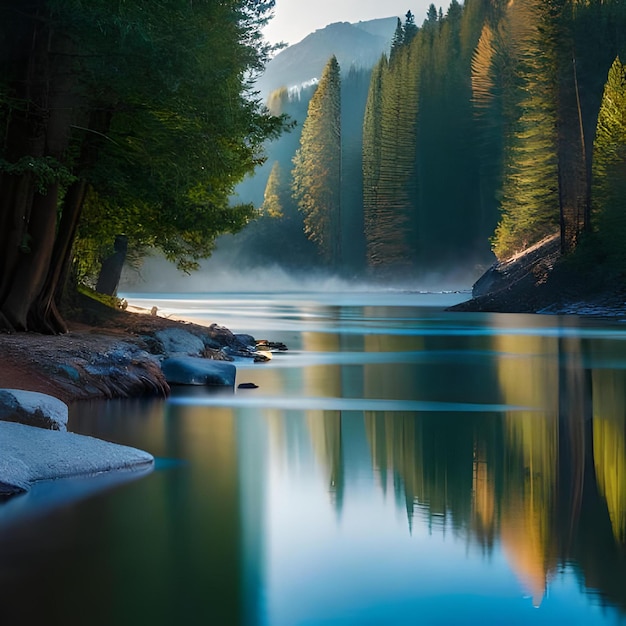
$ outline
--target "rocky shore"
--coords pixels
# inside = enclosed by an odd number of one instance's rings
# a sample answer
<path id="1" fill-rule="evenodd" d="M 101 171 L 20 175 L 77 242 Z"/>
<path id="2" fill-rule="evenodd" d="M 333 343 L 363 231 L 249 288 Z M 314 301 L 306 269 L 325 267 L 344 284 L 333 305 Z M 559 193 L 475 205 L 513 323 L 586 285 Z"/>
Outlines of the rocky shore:
<path id="1" fill-rule="evenodd" d="M 235 335 L 229 330 L 216 324 L 207 327 L 153 315 L 148 311 L 141 313 L 114 310 L 94 302 L 89 304 L 89 310 L 83 310 L 80 317 L 69 320 L 70 332 L 64 335 L 48 336 L 30 333 L 0 334 L 0 388 L 21 389 L 46 393 L 69 403 L 77 400 L 134 397 L 144 395 L 168 396 L 169 386 L 161 367 L 162 360 L 174 356 L 190 356 L 217 361 L 231 361 L 237 358 L 263 359 L 264 351 L 257 350 L 255 339 L 248 335 Z"/>
<path id="2" fill-rule="evenodd" d="M 246 359 L 261 361 L 270 358 L 267 349 L 286 349 L 281 345 L 258 345 L 250 335 L 236 335 L 226 328 L 214 324 L 208 327 L 161 317 L 155 314 L 115 310 L 95 302 L 84 302 L 79 315 L 69 321 L 70 332 L 60 336 L 46 336 L 33 333 L 0 334 L 0 500 L 29 490 L 34 482 L 64 477 L 98 474 L 114 470 L 146 470 L 152 467 L 154 460 L 149 453 L 66 432 L 68 404 L 80 400 L 131 397 L 143 395 L 168 396 L 171 383 L 234 386 L 236 367 L 231 361 Z"/>

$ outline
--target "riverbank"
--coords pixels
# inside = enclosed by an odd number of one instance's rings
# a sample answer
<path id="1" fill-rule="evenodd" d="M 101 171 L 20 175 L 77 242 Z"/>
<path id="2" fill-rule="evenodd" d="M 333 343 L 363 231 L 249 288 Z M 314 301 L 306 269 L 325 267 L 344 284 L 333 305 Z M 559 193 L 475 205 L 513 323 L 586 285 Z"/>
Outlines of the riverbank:
<path id="1" fill-rule="evenodd" d="M 163 317 L 148 310 L 115 310 L 97 302 L 82 300 L 80 313 L 68 318 L 69 333 L 63 335 L 49 336 L 31 333 L 0 334 L 0 388 L 21 389 L 49 394 L 68 404 L 80 400 L 120 398 L 147 395 L 167 396 L 170 389 L 158 362 L 166 352 L 176 352 L 176 346 L 164 345 L 165 333 L 179 329 L 196 338 L 204 356 L 221 360 L 228 358 L 224 351 L 237 352 L 245 347 L 241 340 L 227 329 L 216 324 L 206 327 L 180 320 Z"/>
<path id="2" fill-rule="evenodd" d="M 626 321 L 626 289 L 620 277 L 611 275 L 592 264 L 585 266 L 580 262 L 564 261 L 561 256 L 559 235 L 554 235 L 546 238 L 522 253 L 493 265 L 473 286 L 471 299 L 450 308 L 450 311 L 467 312 L 530 313 L 572 315 L 600 317 Z"/>
<path id="3" fill-rule="evenodd" d="M 214 324 L 208 327 L 159 316 L 155 310 L 117 310 L 83 297 L 80 310 L 68 318 L 69 333 L 57 336 L 47 336 L 34 333 L 0 334 L 0 389 L 5 390 L 6 402 L 0 424 L 0 500 L 29 490 L 33 483 L 44 480 L 98 474 L 115 470 L 150 471 L 155 461 L 150 453 L 67 432 L 63 420 L 57 425 L 46 415 L 49 405 L 56 403 L 62 407 L 67 422 L 67 404 L 82 400 L 133 397 L 144 395 L 168 396 L 170 389 L 161 365 L 163 359 L 176 355 L 191 355 L 217 360 L 228 360 L 234 356 L 255 357 L 254 338 L 247 335 L 235 335 L 226 328 Z M 28 393 L 13 393 L 9 390 L 20 390 Z"/>

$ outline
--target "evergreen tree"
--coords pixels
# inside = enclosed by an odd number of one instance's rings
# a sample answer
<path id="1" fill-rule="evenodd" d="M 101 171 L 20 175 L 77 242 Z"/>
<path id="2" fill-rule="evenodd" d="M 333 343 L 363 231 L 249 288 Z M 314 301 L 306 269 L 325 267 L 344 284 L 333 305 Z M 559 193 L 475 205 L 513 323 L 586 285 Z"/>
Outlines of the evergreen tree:
<path id="1" fill-rule="evenodd" d="M 263 214 L 273 218 L 279 218 L 284 216 L 284 201 L 282 195 L 283 186 L 281 178 L 281 170 L 279 162 L 275 161 L 269 176 L 264 195 L 264 202 L 262 208 Z"/>
<path id="2" fill-rule="evenodd" d="M 479 39 L 482 20 L 485 12 L 484 5 L 468 0 L 464 9 L 456 2 L 451 3 L 448 13 L 436 29 L 423 29 L 418 38 L 422 47 L 422 72 L 418 119 L 418 141 L 416 157 L 417 178 L 420 182 L 417 209 L 419 224 L 419 251 L 420 265 L 448 266 L 456 263 L 459 257 L 471 258 L 473 262 L 486 262 L 490 254 L 486 240 L 495 225 L 494 217 L 482 211 L 480 192 L 480 167 L 476 127 L 471 102 L 471 62 L 473 51 Z"/>
<path id="3" fill-rule="evenodd" d="M 406 12 L 405 21 L 403 31 L 403 45 L 409 45 L 416 35 L 418 31 L 418 29 L 416 25 L 414 16 L 410 10 Z"/>
<path id="4" fill-rule="evenodd" d="M 317 244 L 321 258 L 332 267 L 337 267 L 341 261 L 340 241 L 341 209 L 340 197 L 341 179 L 341 94 L 340 67 L 334 55 L 326 65 L 316 91 L 310 102 L 307 117 L 304 123 L 299 148 L 293 160 L 293 194 L 304 217 L 304 225 L 306 236 Z"/>
<path id="5" fill-rule="evenodd" d="M 594 219 L 599 241 L 598 249 L 623 271 L 626 267 L 626 248 L 624 244 L 626 237 L 626 66 L 617 57 L 609 72 L 600 109 L 594 151 Z"/>
<path id="6" fill-rule="evenodd" d="M 415 254 L 416 226 L 415 202 L 417 194 L 417 181 L 414 170 L 417 135 L 417 110 L 419 75 L 418 48 L 412 44 L 401 48 L 395 58 L 388 63 L 383 58 L 373 73 L 364 122 L 363 166 L 364 176 L 364 215 L 368 265 L 373 268 L 406 271 L 412 266 Z"/>
<path id="7" fill-rule="evenodd" d="M 438 22 L 438 13 L 435 5 L 431 3 L 428 8 L 427 13 L 426 21 L 424 26 L 432 26 Z"/>
<path id="8" fill-rule="evenodd" d="M 505 32 L 504 40 L 509 48 L 508 53 L 514 61 L 515 79 L 509 82 L 512 89 L 510 109 L 510 127 L 505 140 L 506 154 L 501 206 L 502 217 L 493 239 L 494 253 L 501 258 L 522 250 L 550 234 L 557 232 L 559 227 L 559 209 L 556 96 L 554 74 L 555 58 L 553 49 L 546 49 L 542 26 L 546 15 L 544 0 L 531 0 L 525 3 L 515 3 L 508 6 L 502 26 Z"/>
<path id="9" fill-rule="evenodd" d="M 623 2 L 612 0 L 604 2 L 578 2 L 574 0 L 538 1 L 508 4 L 500 25 L 506 36 L 500 37 L 515 73 L 504 95 L 504 106 L 510 126 L 505 133 L 506 157 L 501 220 L 494 238 L 494 249 L 499 256 L 505 256 L 541 239 L 544 235 L 560 230 L 562 252 L 574 250 L 583 230 L 589 229 L 593 156 L 593 144 L 604 79 L 612 61 L 623 46 L 626 29 L 626 7 Z"/>
<path id="10" fill-rule="evenodd" d="M 368 92 L 363 124 L 363 155 L 362 159 L 363 175 L 363 191 L 364 231 L 367 243 L 367 262 L 369 266 L 375 266 L 383 261 L 379 253 L 380 244 L 378 240 L 378 209 L 380 200 L 381 143 L 382 125 L 382 100 L 383 76 L 387 70 L 388 62 L 387 57 L 383 55 L 373 71 Z"/>
<path id="11" fill-rule="evenodd" d="M 476 143 L 476 152 L 479 171 L 480 219 L 484 225 L 483 232 L 493 233 L 499 217 L 499 203 L 503 180 L 504 142 L 507 126 L 507 118 L 504 94 L 512 92 L 507 83 L 513 73 L 507 69 L 511 59 L 506 55 L 506 47 L 501 40 L 502 33 L 500 26 L 501 15 L 493 9 L 481 18 L 481 34 L 472 54 L 471 69 L 472 105 L 473 109 Z M 472 2 L 466 6 L 466 11 L 470 11 L 480 3 Z"/>
<path id="12" fill-rule="evenodd" d="M 363 194 L 363 121 L 372 71 L 352 67 L 342 79 L 341 104 L 342 171 L 341 180 L 341 234 L 342 270 L 351 276 L 356 272 L 363 272 L 365 265 L 364 203 Z"/>
<path id="13" fill-rule="evenodd" d="M 397 23 L 396 27 L 392 41 L 390 51 L 390 58 L 393 58 L 404 43 L 404 28 L 401 19 L 397 17 Z"/>

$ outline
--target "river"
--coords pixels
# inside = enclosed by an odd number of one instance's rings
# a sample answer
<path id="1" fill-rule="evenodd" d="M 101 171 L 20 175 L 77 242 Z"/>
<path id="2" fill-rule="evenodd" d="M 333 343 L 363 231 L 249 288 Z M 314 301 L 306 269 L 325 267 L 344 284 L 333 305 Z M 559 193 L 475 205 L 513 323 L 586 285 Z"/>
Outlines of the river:
<path id="1" fill-rule="evenodd" d="M 179 387 L 169 399 L 82 403 L 71 407 L 70 430 L 145 449 L 158 458 L 153 473 L 40 484 L 0 515 L 0 588 L 3 594 L 2 623 L 105 626 L 204 624 L 232 626 L 467 624 L 626 624 L 626 326 L 620 321 L 557 316 L 451 313 L 443 309 L 468 297 L 461 293 L 432 294 L 395 291 L 326 293 L 243 294 L 124 294 L 131 303 L 205 323 L 217 322 L 235 331 L 286 343 L 290 348 L 267 364 L 238 363 L 237 381 L 259 385 L 229 393 Z"/>

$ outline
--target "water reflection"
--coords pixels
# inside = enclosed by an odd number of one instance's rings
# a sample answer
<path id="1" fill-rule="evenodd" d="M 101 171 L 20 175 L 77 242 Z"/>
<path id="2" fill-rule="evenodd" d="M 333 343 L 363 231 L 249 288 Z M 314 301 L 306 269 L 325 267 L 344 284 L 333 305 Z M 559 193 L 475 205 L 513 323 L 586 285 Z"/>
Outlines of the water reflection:
<path id="1" fill-rule="evenodd" d="M 539 317 L 534 328 L 516 316 L 475 319 L 413 315 L 398 309 L 323 309 L 325 332 L 300 332 L 297 357 L 283 354 L 266 367 L 239 367 L 240 381 L 254 380 L 260 389 L 212 397 L 180 390 L 169 402 L 82 404 L 71 415 L 71 429 L 149 450 L 159 458 L 158 470 L 146 478 L 48 516 L 43 522 L 13 529 L 0 536 L 0 583 L 32 623 L 69 624 L 202 623 L 282 626 L 296 624 L 412 624 L 418 615 L 425 623 L 613 623 L 626 618 L 626 346 L 612 340 L 617 331 L 599 328 L 579 333 Z M 343 332 L 335 323 L 377 326 L 374 333 Z M 379 321 L 388 316 L 400 331 L 408 319 L 413 333 L 383 331 Z M 43 580 L 41 610 L 26 602 L 29 592 Z M 108 597 L 98 616 L 85 623 L 85 610 L 101 602 L 102 588 Z M 58 604 L 68 584 L 79 601 Z M 62 579 L 55 575 L 59 562 L 69 563 Z M 51 532 L 59 539 L 52 548 L 47 540 Z M 168 458 L 177 464 L 160 469 Z"/>
<path id="2" fill-rule="evenodd" d="M 430 532 L 452 532 L 478 547 L 486 557 L 501 550 L 533 605 L 541 607 L 551 583 L 570 567 L 589 593 L 626 611 L 626 545 L 626 380 L 623 370 L 592 369 L 588 366 L 604 351 L 601 339 L 554 334 L 540 336 L 498 335 L 491 340 L 491 356 L 456 374 L 448 367 L 444 383 L 435 363 L 426 370 L 421 363 L 405 363 L 401 370 L 363 364 L 360 378 L 344 365 L 328 367 L 325 389 L 317 378 L 315 392 L 336 397 L 346 377 L 357 378 L 361 393 L 371 397 L 436 397 L 451 392 L 465 399 L 485 400 L 485 388 L 499 391 L 498 401 L 505 405 L 528 406 L 533 410 L 507 411 L 503 414 L 366 411 L 362 413 L 330 411 L 305 412 L 309 436 L 336 506 L 347 496 L 344 452 L 348 445 L 347 433 L 355 433 L 354 420 L 362 420 L 369 447 L 369 460 L 377 488 L 385 495 L 390 489 L 405 512 L 408 528 L 424 523 Z M 430 337 L 414 338 L 413 342 L 377 335 L 364 338 L 364 350 L 384 351 L 441 349 L 441 341 Z M 486 348 L 482 342 L 472 348 Z"/>

